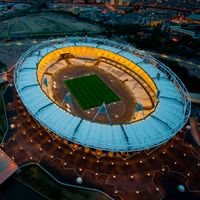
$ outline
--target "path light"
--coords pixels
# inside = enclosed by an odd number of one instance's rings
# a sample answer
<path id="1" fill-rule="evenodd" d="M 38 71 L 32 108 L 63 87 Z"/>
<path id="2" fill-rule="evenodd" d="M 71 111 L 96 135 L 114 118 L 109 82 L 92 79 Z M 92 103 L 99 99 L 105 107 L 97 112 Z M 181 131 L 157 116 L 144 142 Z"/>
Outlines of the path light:
<path id="1" fill-rule="evenodd" d="M 13 125 L 12 123 L 10 126 L 11 129 L 14 129 L 15 127 L 14 123 Z"/>
<path id="2" fill-rule="evenodd" d="M 100 150 L 96 149 L 96 154 L 97 156 L 101 156 L 102 154 L 102 150 Z"/>
<path id="3" fill-rule="evenodd" d="M 81 177 L 77 177 L 76 180 L 77 185 L 78 184 L 82 184 L 83 183 L 83 179 Z"/>
<path id="4" fill-rule="evenodd" d="M 185 192 L 185 188 L 184 185 L 178 185 L 177 188 L 178 191 L 181 192 Z"/>
<path id="5" fill-rule="evenodd" d="M 73 149 L 74 147 L 73 151 L 77 150 L 79 148 L 78 144 L 73 144 Z"/>
<path id="6" fill-rule="evenodd" d="M 90 150 L 90 148 L 86 147 L 84 149 L 85 154 L 86 152 L 87 154 Z"/>
<path id="7" fill-rule="evenodd" d="M 113 152 L 109 152 L 108 155 L 109 157 L 113 157 L 114 155 L 114 153 Z"/>
<path id="8" fill-rule="evenodd" d="M 186 129 L 189 131 L 191 130 L 191 126 L 189 125 L 185 127 L 187 128 Z"/>

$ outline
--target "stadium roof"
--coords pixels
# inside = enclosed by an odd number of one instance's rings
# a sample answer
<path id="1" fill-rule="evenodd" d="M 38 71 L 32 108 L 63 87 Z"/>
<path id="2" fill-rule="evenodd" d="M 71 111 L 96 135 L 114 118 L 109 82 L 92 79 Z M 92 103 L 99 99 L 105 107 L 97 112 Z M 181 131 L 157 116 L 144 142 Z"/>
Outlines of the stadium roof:
<path id="1" fill-rule="evenodd" d="M 188 117 L 190 109 L 186 114 L 188 107 L 190 108 L 190 102 L 187 101 L 183 95 L 187 95 L 187 90 L 183 91 L 182 92 L 183 86 L 179 79 L 175 84 L 169 78 L 168 80 L 169 73 L 172 75 L 171 79 L 175 78 L 173 81 L 177 78 L 174 74 L 165 67 L 164 68 L 168 73 L 164 73 L 156 67 L 149 63 L 144 62 L 144 59 L 129 52 L 122 49 L 119 43 L 112 42 L 112 45 L 100 45 L 96 39 L 86 42 L 74 42 L 76 38 L 69 38 L 67 42 L 62 44 L 54 42 L 53 46 L 51 45 L 52 41 L 47 41 L 45 45 L 36 46 L 29 50 L 18 62 L 15 71 L 15 82 L 16 88 L 24 104 L 32 115 L 35 118 L 47 128 L 61 137 L 79 144 L 93 148 L 117 152 L 124 151 L 137 151 L 157 146 L 167 141 L 177 133 L 182 128 Z M 41 88 L 37 78 L 37 67 L 38 59 L 37 52 L 39 47 L 42 57 L 57 48 L 68 46 L 83 46 L 88 46 L 102 48 L 118 54 L 138 64 L 140 68 L 147 72 L 154 81 L 157 87 L 160 92 L 158 105 L 153 113 L 145 119 L 132 123 L 111 125 L 98 123 L 85 120 L 71 114 L 61 108 L 48 98 Z M 158 71 L 161 75 L 159 80 L 155 79 Z M 179 81 L 181 85 L 177 85 Z"/>

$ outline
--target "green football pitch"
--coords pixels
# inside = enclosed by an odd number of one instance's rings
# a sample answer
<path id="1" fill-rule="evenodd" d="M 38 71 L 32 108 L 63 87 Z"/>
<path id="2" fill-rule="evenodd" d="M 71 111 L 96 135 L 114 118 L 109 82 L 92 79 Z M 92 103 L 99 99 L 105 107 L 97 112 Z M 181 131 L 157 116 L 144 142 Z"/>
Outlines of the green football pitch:
<path id="1" fill-rule="evenodd" d="M 98 76 L 93 74 L 94 75 L 89 75 L 71 79 L 63 81 L 80 106 L 83 110 L 87 110 L 93 108 L 101 106 L 103 103 L 108 104 L 121 100 L 120 99 Z"/>

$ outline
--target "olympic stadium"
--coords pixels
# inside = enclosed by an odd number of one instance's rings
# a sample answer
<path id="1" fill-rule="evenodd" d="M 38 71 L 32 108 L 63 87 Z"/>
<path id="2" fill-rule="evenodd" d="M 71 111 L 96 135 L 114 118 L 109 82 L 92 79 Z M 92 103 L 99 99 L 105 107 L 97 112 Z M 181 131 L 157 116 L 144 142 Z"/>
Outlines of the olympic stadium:
<path id="1" fill-rule="evenodd" d="M 190 100 L 189 95 L 185 87 L 179 78 L 166 66 L 150 55 L 127 44 L 100 38 L 78 37 L 67 37 L 58 39 L 51 39 L 34 46 L 21 56 L 15 67 L 14 81 L 17 92 L 29 113 L 41 124 L 48 130 L 62 138 L 76 144 L 95 149 L 116 152 L 126 152 L 139 151 L 155 147 L 167 142 L 184 126 L 187 121 L 190 114 Z"/>

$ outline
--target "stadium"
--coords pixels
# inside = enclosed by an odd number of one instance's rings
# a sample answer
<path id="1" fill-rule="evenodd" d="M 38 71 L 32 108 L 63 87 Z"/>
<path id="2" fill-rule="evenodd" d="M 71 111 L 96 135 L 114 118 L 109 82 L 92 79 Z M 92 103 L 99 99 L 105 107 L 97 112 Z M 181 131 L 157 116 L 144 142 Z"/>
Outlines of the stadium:
<path id="1" fill-rule="evenodd" d="M 34 46 L 21 56 L 16 65 L 14 76 L 14 81 L 16 89 L 23 103 L 28 111 L 41 125 L 54 134 L 72 143 L 94 149 L 112 152 L 128 152 L 139 151 L 152 148 L 167 142 L 184 126 L 187 121 L 190 114 L 190 100 L 189 95 L 185 87 L 179 78 L 166 66 L 150 55 L 127 44 L 108 40 L 104 38 L 74 37 L 68 37 L 57 39 L 51 39 Z"/>

